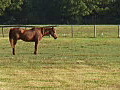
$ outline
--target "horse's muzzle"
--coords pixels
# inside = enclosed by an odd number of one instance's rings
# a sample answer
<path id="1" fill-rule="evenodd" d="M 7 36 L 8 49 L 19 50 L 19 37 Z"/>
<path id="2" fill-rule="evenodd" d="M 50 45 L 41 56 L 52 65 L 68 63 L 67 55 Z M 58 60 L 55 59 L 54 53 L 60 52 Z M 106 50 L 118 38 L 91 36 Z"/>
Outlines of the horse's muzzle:
<path id="1" fill-rule="evenodd" d="M 57 39 L 57 37 L 53 38 L 56 39 Z"/>
<path id="2" fill-rule="evenodd" d="M 58 38 L 56 34 L 54 34 L 53 38 L 54 36 L 54 39 L 57 39 Z"/>

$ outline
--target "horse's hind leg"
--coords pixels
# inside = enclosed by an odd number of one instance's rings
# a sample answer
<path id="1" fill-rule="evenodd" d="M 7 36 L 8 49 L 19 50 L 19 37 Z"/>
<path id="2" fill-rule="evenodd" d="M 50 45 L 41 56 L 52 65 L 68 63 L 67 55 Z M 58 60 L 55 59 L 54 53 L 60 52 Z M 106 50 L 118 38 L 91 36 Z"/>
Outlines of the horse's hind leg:
<path id="1" fill-rule="evenodd" d="M 10 42 L 12 47 L 12 54 L 15 55 L 15 46 L 17 42 L 17 40 L 11 39 L 10 38 Z"/>
<path id="2" fill-rule="evenodd" d="M 14 40 L 13 47 L 13 55 L 15 55 L 15 46 L 17 42 L 17 40 Z"/>

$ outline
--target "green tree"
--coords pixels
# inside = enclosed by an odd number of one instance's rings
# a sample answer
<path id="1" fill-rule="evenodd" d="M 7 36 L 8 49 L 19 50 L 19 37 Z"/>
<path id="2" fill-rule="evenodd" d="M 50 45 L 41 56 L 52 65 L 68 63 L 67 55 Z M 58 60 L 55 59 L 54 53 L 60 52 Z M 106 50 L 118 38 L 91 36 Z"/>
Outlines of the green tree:
<path id="1" fill-rule="evenodd" d="M 13 20 L 17 19 L 15 17 L 21 14 L 18 13 L 23 9 L 21 7 L 23 3 L 23 0 L 1 0 L 0 3 L 0 16 L 2 16 L 1 19 L 2 20 L 6 23 L 3 24 L 8 24 L 12 22 L 13 22 Z"/>
<path id="2" fill-rule="evenodd" d="M 87 14 L 86 9 L 87 11 L 87 8 L 85 4 L 82 0 L 64 0 L 60 1 L 61 3 L 61 4 L 60 8 L 63 19 L 63 21 L 67 23 L 67 24 L 71 23 L 75 24 L 76 23 L 81 23 L 81 17 Z"/>
<path id="3" fill-rule="evenodd" d="M 9 7 L 11 3 L 11 0 L 0 0 L 0 16 L 4 15 L 5 9 Z"/>
<path id="4" fill-rule="evenodd" d="M 119 7 L 120 1 L 118 0 L 0 0 L 0 18 L 1 22 L 5 22 L 7 24 L 15 23 L 16 24 L 81 24 L 91 22 L 88 24 L 97 23 L 109 23 L 110 21 L 108 19 L 114 16 L 118 16 L 117 20 L 120 21 L 119 17 L 120 13 Z M 97 21 L 92 21 L 90 20 L 95 20 Z M 83 21 L 86 20 L 86 22 Z M 105 19 L 100 19 L 103 18 Z M 114 19 L 116 19 L 115 17 Z"/>
<path id="5" fill-rule="evenodd" d="M 106 21 L 108 20 L 106 20 L 108 16 L 108 14 L 111 9 L 110 7 L 111 3 L 114 3 L 116 1 L 114 0 L 84 0 L 85 3 L 88 8 L 89 15 L 86 17 L 89 17 L 89 21 L 90 20 L 92 21 L 89 23 L 94 24 L 107 23 Z"/>
<path id="6" fill-rule="evenodd" d="M 110 18 L 109 22 L 112 23 L 114 23 L 119 24 L 120 22 L 120 0 L 114 0 L 114 2 L 110 4 L 109 9 L 110 7 L 110 9 L 109 13 L 111 13 L 106 15 L 109 15 L 109 20 Z"/>

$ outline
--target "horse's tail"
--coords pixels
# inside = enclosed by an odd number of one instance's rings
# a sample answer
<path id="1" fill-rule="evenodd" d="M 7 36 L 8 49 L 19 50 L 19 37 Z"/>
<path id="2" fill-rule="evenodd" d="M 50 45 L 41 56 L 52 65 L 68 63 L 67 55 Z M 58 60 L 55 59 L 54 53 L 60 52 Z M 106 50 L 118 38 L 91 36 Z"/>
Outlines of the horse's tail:
<path id="1" fill-rule="evenodd" d="M 14 48 L 14 41 L 15 37 L 14 30 L 12 29 L 10 29 L 9 34 L 9 40 L 12 48 Z"/>

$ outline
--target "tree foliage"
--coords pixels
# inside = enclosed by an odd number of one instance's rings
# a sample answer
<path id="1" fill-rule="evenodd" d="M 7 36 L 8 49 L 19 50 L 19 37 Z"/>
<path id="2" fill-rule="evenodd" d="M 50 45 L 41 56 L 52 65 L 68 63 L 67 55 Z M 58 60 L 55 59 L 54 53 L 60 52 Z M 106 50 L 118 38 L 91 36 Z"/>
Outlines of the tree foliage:
<path id="1" fill-rule="evenodd" d="M 5 9 L 9 7 L 11 3 L 11 0 L 0 0 L 0 16 L 3 15 L 4 15 Z"/>
<path id="2" fill-rule="evenodd" d="M 120 0 L 0 0 L 0 16 L 1 24 L 94 24 L 112 23 L 110 20 L 110 19 L 114 20 L 113 23 L 119 22 L 120 20 L 119 16 L 120 14 L 120 9 L 119 11 L 120 4 Z M 96 19 L 96 22 L 93 22 L 93 20 L 95 21 Z M 114 18 L 117 17 L 119 18 Z"/>
<path id="3" fill-rule="evenodd" d="M 18 10 L 22 9 L 21 6 L 23 4 L 23 0 L 0 0 L 0 15 L 4 15 L 5 12 L 6 14 L 6 9 L 8 9 L 8 7 L 11 11 L 15 10 L 19 9 Z"/>

